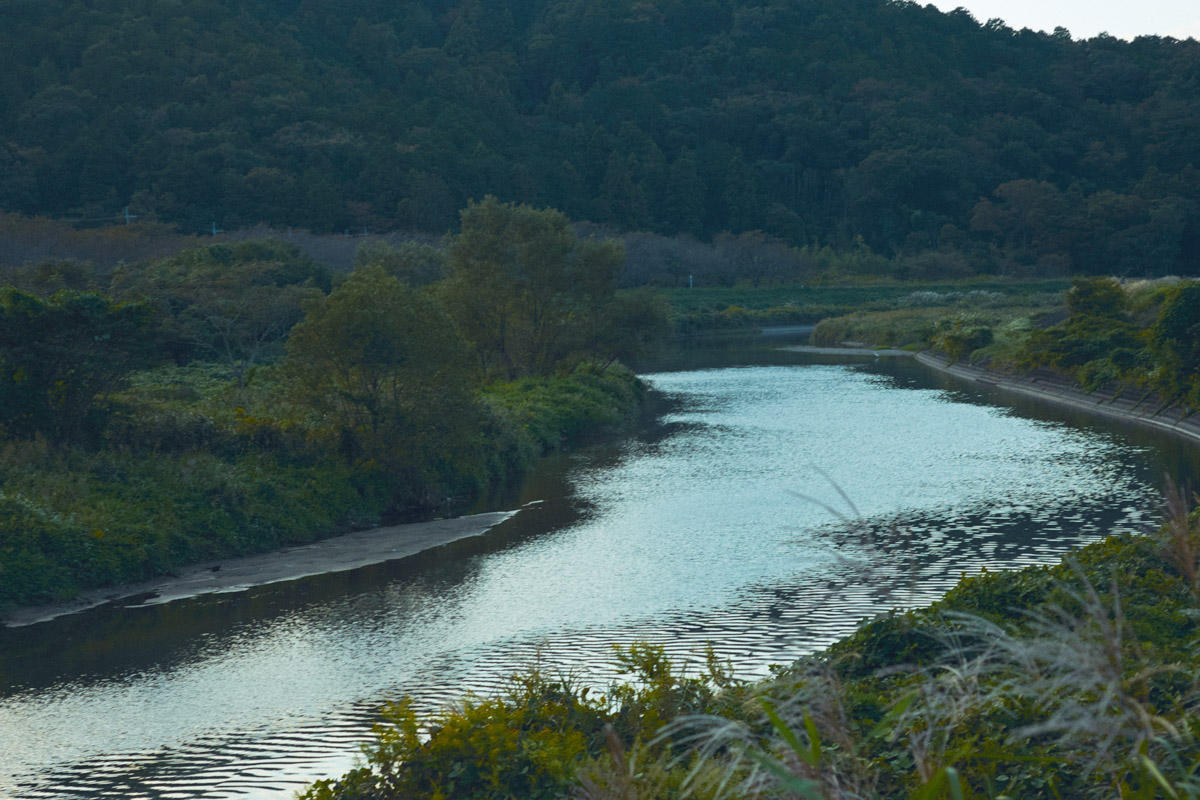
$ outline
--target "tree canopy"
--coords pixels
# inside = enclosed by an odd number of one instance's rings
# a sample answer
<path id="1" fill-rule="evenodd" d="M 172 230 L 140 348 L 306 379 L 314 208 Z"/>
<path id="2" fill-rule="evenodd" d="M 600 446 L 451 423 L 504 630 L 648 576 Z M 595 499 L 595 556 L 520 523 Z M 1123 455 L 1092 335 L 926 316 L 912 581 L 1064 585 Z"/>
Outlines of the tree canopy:
<path id="1" fill-rule="evenodd" d="M 617 279 L 624 262 L 624 252 L 617 243 L 576 236 L 562 212 L 501 203 L 490 196 L 462 211 L 462 231 L 448 246 L 447 277 L 439 293 L 461 334 L 474 348 L 484 372 L 510 378 L 550 373 L 593 352 L 604 312 L 614 300 Z"/>
<path id="2" fill-rule="evenodd" d="M 22 0 L 7 4 L 0 40 L 0 209 L 76 219 L 113 217 L 127 205 L 142 218 L 176 223 L 187 233 L 265 223 L 327 231 L 404 229 L 445 233 L 471 197 L 558 208 L 570 217 L 624 230 L 700 237 L 761 231 L 786 243 L 852 250 L 860 240 L 883 257 L 935 252 L 945 268 L 996 271 L 1147 273 L 1200 271 L 1200 117 L 1200 43 L 1163 38 L 1073 40 L 1066 31 L 1036 32 L 901 0 L 617 0 L 600 4 L 575 0 L 409 0 L 393 3 L 347 0 L 333 8 L 312 0 L 184 0 L 178 3 Z"/>
<path id="3" fill-rule="evenodd" d="M 305 304 L 305 318 L 293 328 L 287 343 L 286 369 L 294 381 L 294 399 L 312 412 L 311 426 L 338 437 L 343 454 L 360 462 L 371 462 L 401 484 L 417 485 L 420 470 L 435 472 L 447 467 L 446 461 L 471 452 L 476 417 L 468 351 L 450 320 L 431 299 L 411 289 L 376 265 L 359 269 L 328 296 L 312 296 Z"/>
<path id="4" fill-rule="evenodd" d="M 39 434 L 58 439 L 99 432 L 102 410 L 98 402 L 117 388 L 130 370 L 146 363 L 155 349 L 149 333 L 151 311 L 145 304 L 119 304 L 97 294 L 62 291 L 47 299 L 4 287 L 0 291 L 0 434 L 19 438 Z"/>

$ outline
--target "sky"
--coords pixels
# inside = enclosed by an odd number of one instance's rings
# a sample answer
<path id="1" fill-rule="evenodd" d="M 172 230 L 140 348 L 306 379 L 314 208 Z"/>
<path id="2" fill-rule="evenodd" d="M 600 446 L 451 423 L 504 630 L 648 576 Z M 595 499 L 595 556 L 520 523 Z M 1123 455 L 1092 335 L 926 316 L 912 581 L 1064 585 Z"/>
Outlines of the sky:
<path id="1" fill-rule="evenodd" d="M 1014 29 L 1028 28 L 1050 32 L 1059 26 L 1067 28 L 1075 39 L 1090 38 L 1103 31 L 1121 39 L 1131 39 L 1141 35 L 1171 36 L 1181 39 L 1192 37 L 1200 40 L 1200 0 L 918 0 L 931 3 L 943 11 L 949 11 L 961 6 L 967 8 L 981 23 L 997 16 Z"/>

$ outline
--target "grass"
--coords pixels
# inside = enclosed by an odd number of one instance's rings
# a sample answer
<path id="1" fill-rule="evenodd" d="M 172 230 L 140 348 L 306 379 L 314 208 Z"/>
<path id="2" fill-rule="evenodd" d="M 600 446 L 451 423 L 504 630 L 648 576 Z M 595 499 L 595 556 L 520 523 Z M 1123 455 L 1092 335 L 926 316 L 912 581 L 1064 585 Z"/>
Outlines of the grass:
<path id="1" fill-rule="evenodd" d="M 893 282 L 828 285 L 800 285 L 764 288 L 739 288 L 671 289 L 663 291 L 671 306 L 677 332 L 686 334 L 715 330 L 746 329 L 775 324 L 814 324 L 827 319 L 852 314 L 862 315 L 878 312 L 893 312 L 898 319 L 910 314 L 921 319 L 927 311 L 933 316 L 945 315 L 947 308 L 960 313 L 970 310 L 1026 307 L 1036 309 L 1052 305 L 1070 285 L 1066 280 L 1027 281 L 965 280 L 953 282 Z"/>

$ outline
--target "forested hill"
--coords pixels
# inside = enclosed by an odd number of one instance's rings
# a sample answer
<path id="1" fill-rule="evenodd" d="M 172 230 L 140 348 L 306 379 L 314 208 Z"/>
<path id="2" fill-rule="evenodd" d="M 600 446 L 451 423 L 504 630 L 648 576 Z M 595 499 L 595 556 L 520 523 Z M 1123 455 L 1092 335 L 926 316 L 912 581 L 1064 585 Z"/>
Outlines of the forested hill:
<path id="1" fill-rule="evenodd" d="M 320 231 L 453 228 L 459 207 L 486 194 L 548 207 L 619 230 L 697 235 L 760 230 L 795 245 L 867 246 L 884 255 L 931 253 L 948 268 L 1129 273 L 1200 271 L 1200 43 L 1157 38 L 1072 40 L 1068 32 L 1036 33 L 903 2 L 859 0 L 6 0 L 0 14 L 0 209 L 83 220 L 123 210 L 195 231 L 265 222 Z"/>

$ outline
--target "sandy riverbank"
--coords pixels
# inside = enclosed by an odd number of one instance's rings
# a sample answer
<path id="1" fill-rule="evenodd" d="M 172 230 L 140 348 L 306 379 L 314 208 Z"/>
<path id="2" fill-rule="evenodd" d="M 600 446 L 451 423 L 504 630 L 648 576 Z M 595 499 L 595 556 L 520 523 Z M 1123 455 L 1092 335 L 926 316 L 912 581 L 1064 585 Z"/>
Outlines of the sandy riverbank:
<path id="1" fill-rule="evenodd" d="M 208 594 L 238 592 L 257 586 L 294 580 L 314 575 L 345 571 L 406 557 L 465 538 L 481 535 L 518 512 L 506 511 L 377 528 L 354 532 L 304 545 L 256 555 L 198 564 L 188 567 L 178 575 L 90 591 L 64 603 L 17 609 L 0 618 L 0 623 L 11 628 L 38 623 L 112 602 L 138 598 L 136 605 L 151 605 Z"/>
<path id="2" fill-rule="evenodd" d="M 1151 399 L 1103 390 L 1090 393 L 1084 391 L 1066 377 L 1044 370 L 1039 370 L 1027 375 L 1011 375 L 960 362 L 948 365 L 944 356 L 925 351 L 916 356 L 919 361 L 933 369 L 967 380 L 1097 414 L 1117 418 L 1173 433 L 1200 444 L 1200 415 L 1184 416 L 1178 406 L 1164 408 Z"/>

